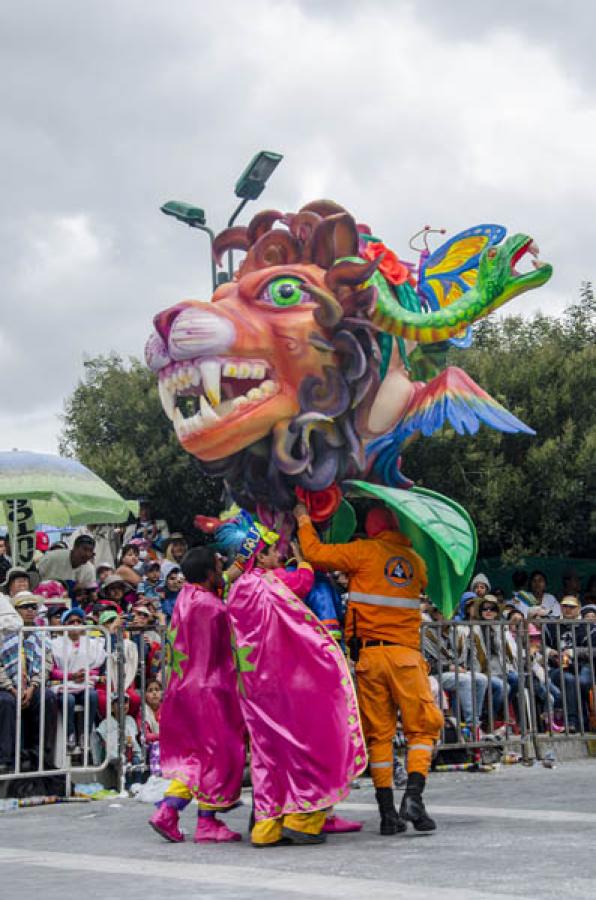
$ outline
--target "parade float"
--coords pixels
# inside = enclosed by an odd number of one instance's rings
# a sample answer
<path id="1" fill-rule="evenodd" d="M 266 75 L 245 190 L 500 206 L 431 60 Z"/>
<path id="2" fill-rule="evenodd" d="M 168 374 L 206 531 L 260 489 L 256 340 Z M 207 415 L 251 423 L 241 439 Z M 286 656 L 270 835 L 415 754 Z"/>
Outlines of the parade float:
<path id="1" fill-rule="evenodd" d="M 280 534 L 287 531 L 296 499 L 304 501 L 323 534 L 334 540 L 347 540 L 356 523 L 350 497 L 370 497 L 383 501 L 397 513 L 401 528 L 427 563 L 430 596 L 450 613 L 468 582 L 478 548 L 474 526 L 464 508 L 444 496 L 415 486 L 401 470 L 401 451 L 406 444 L 450 424 L 459 433 L 475 434 L 481 423 L 503 432 L 534 432 L 480 388 L 463 370 L 445 363 L 449 342 L 469 347 L 474 323 L 522 293 L 546 284 L 553 268 L 539 260 L 536 242 L 526 233 L 508 236 L 501 225 L 480 225 L 465 230 L 431 252 L 425 228 L 417 262 L 404 261 L 370 230 L 334 201 L 316 199 L 293 214 L 268 209 L 256 214 L 246 226 L 229 227 L 214 238 L 215 263 L 234 250 L 244 254 L 232 278 L 218 285 L 210 299 L 182 301 L 157 314 L 146 348 L 146 362 L 157 377 L 161 402 L 183 448 L 198 460 L 204 473 L 224 480 L 229 498 Z M 520 271 L 521 259 L 528 256 L 533 264 L 527 272 Z"/>

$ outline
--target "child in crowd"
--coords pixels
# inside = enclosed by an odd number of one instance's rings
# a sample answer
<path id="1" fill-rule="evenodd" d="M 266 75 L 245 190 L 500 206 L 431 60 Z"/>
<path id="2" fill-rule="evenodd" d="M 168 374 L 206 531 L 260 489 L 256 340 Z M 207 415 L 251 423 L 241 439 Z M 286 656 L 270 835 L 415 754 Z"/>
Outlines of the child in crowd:
<path id="1" fill-rule="evenodd" d="M 163 694 L 161 683 L 156 679 L 150 679 L 146 685 L 144 709 L 144 739 L 148 749 L 148 757 L 151 775 L 161 775 L 159 747 L 159 734 L 162 698 Z M 138 723 L 140 731 L 143 724 L 141 715 L 139 714 Z"/>
<path id="2" fill-rule="evenodd" d="M 165 588 L 165 584 L 161 576 L 161 565 L 159 561 L 155 560 L 149 562 L 146 566 L 144 580 L 140 582 L 137 589 L 137 593 L 145 599 L 161 602 L 164 596 Z"/>
<path id="3" fill-rule="evenodd" d="M 184 578 L 179 566 L 170 562 L 164 562 L 162 565 L 162 573 L 165 578 L 165 590 L 163 599 L 161 603 L 161 610 L 168 625 L 172 616 L 178 595 L 181 589 Z"/>
<path id="4" fill-rule="evenodd" d="M 102 741 L 106 756 L 110 762 L 118 761 L 118 696 L 112 695 L 111 715 L 103 720 L 96 729 Z M 124 698 L 125 722 L 125 751 L 127 762 L 134 766 L 139 766 L 141 762 L 141 750 L 138 740 L 138 732 L 137 725 L 134 719 L 129 713 L 129 699 L 126 694 Z M 133 773 L 127 772 L 125 784 L 127 790 L 136 779 Z"/>

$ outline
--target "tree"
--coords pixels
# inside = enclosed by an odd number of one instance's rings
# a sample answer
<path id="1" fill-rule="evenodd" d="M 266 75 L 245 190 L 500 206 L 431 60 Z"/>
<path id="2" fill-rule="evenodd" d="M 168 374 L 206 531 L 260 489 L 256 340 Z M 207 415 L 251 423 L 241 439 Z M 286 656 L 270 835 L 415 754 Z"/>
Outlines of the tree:
<path id="1" fill-rule="evenodd" d="M 145 498 L 151 502 L 155 514 L 166 519 L 171 528 L 191 532 L 193 517 L 198 513 L 214 516 L 221 508 L 222 483 L 206 478 L 201 472 L 197 461 L 180 447 L 170 422 L 162 410 L 155 377 L 142 363 L 134 359 L 127 363 L 117 355 L 93 358 L 85 363 L 85 375 L 66 402 L 59 450 L 63 455 L 74 456 L 100 476 L 124 497 L 132 499 Z"/>
<path id="2" fill-rule="evenodd" d="M 482 555 L 518 558 L 525 555 L 590 556 L 596 543 L 596 408 L 594 402 L 596 383 L 596 304 L 589 282 L 582 287 L 580 302 L 569 306 L 560 319 L 538 315 L 529 320 L 511 316 L 502 320 L 484 320 L 476 327 L 474 345 L 469 351 L 450 350 L 448 362 L 461 366 L 491 395 L 536 431 L 536 436 L 499 434 L 483 427 L 474 438 L 457 436 L 449 427 L 432 438 L 418 440 L 405 450 L 402 470 L 419 484 L 448 494 L 468 508 L 477 525 Z"/>

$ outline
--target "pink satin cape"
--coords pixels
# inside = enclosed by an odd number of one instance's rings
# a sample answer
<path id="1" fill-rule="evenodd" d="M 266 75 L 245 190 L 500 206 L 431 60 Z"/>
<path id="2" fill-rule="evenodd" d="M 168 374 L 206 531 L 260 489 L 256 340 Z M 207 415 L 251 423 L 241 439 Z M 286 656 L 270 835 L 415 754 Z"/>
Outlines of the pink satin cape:
<path id="1" fill-rule="evenodd" d="M 240 700 L 251 743 L 251 761 L 256 819 L 274 818 L 289 813 L 314 811 L 332 806 L 348 794 L 351 781 L 366 767 L 366 753 L 352 681 L 342 651 L 325 628 L 299 598 L 274 573 L 242 575 L 229 591 L 228 606 L 235 636 L 240 680 Z"/>
<path id="2" fill-rule="evenodd" d="M 182 781 L 198 800 L 208 805 L 224 808 L 234 804 L 240 796 L 245 755 L 245 729 L 238 699 L 238 678 L 234 662 L 229 619 L 223 601 L 213 594 L 196 585 L 186 584 L 179 593 L 168 633 L 167 655 L 169 679 L 162 706 L 160 725 L 160 750 L 161 766 L 164 776 Z"/>

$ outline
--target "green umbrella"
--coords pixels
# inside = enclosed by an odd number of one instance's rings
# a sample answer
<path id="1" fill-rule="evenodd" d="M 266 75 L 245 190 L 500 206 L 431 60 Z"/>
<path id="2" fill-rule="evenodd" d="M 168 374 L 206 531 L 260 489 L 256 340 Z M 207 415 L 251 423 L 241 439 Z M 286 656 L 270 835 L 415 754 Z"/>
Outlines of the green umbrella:
<path id="1" fill-rule="evenodd" d="M 348 495 L 374 498 L 383 502 L 398 514 L 401 531 L 410 539 L 415 550 L 425 561 L 429 580 L 428 593 L 433 603 L 447 616 L 451 616 L 468 584 L 472 574 L 478 549 L 476 531 L 468 512 L 454 501 L 430 490 L 415 487 L 409 490 L 398 489 L 354 480 L 345 483 Z"/>
<path id="2" fill-rule="evenodd" d="M 14 562 L 30 562 L 33 550 L 31 537 L 37 523 L 60 527 L 93 524 L 121 523 L 128 519 L 131 507 L 108 484 L 76 460 L 46 454 L 21 451 L 0 452 L 0 515 L 0 524 L 8 525 L 12 536 Z"/>

